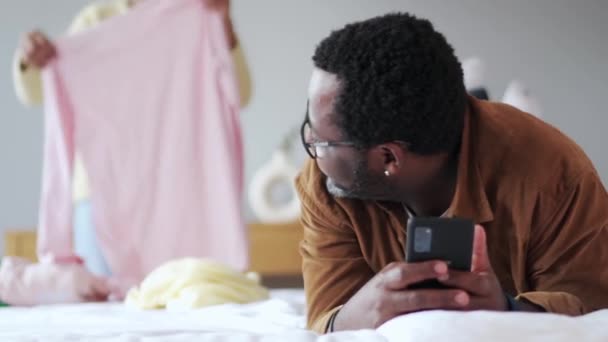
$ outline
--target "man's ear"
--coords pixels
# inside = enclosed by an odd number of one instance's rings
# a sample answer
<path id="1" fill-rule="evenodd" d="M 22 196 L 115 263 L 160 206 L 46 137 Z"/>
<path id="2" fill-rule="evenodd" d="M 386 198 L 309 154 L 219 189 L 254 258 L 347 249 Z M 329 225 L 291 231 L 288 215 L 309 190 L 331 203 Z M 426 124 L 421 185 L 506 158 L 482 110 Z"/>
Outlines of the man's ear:
<path id="1" fill-rule="evenodd" d="M 398 174 L 403 162 L 406 152 L 401 145 L 394 143 L 386 143 L 378 146 L 382 155 L 383 163 L 384 170 L 383 171 L 385 175 L 389 177 L 392 175 Z"/>

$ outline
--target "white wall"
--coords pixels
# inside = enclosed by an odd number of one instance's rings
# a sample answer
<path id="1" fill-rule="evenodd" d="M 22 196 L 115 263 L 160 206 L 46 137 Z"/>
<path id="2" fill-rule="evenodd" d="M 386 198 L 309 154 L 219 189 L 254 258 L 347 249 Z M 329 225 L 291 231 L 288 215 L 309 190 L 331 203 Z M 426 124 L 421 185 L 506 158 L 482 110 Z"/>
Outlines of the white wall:
<path id="1" fill-rule="evenodd" d="M 254 0 L 232 0 L 234 18 L 251 68 L 255 86 L 252 103 L 242 114 L 246 146 L 247 178 L 267 159 L 286 131 L 302 121 L 306 95 L 306 87 L 311 66 L 310 58 L 317 43 L 332 30 L 348 22 L 396 10 L 409 11 L 432 20 L 454 46 L 461 57 L 476 55 L 486 60 L 491 97 L 500 97 L 508 81 L 516 77 L 531 87 L 541 100 L 546 120 L 556 125 L 578 141 L 589 154 L 606 181 L 608 177 L 608 159 L 602 139 L 608 126 L 605 101 L 608 91 L 608 0 L 521 0 L 499 1 L 468 0 L 452 1 L 427 0 L 423 1 L 389 0 Z M 53 34 L 61 33 L 73 15 L 87 1 L 81 0 L 13 0 L 0 3 L 0 121 L 0 230 L 10 227 L 31 227 L 35 225 L 40 179 L 42 131 L 40 110 L 25 110 L 15 99 L 11 84 L 10 63 L 19 32 L 32 27 L 39 27 Z"/>

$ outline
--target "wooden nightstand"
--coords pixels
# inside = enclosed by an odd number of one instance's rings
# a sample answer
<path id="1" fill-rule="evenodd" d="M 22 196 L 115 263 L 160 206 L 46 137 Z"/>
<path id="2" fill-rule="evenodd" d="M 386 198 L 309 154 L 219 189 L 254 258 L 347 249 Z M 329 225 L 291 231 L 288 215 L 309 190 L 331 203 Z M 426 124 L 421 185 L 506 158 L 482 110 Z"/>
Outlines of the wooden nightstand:
<path id="1" fill-rule="evenodd" d="M 37 260 L 36 251 L 36 232 L 32 230 L 10 230 L 5 232 L 4 241 L 4 254 L 7 256 L 13 256 L 25 258 L 35 262 Z"/>
<path id="2" fill-rule="evenodd" d="M 302 238 L 302 226 L 298 223 L 292 223 L 288 224 L 250 224 L 250 253 L 251 269 L 265 275 L 294 275 L 301 274 L 301 264 L 302 260 L 299 251 L 299 244 Z"/>
<path id="3" fill-rule="evenodd" d="M 261 274 L 265 284 L 270 287 L 302 287 L 303 285 L 301 265 L 302 261 L 299 251 L 299 245 L 303 235 L 303 231 L 300 223 L 291 223 L 287 224 L 250 224 L 250 253 L 251 269 Z"/>
<path id="4" fill-rule="evenodd" d="M 302 226 L 298 223 L 288 223 L 284 224 L 249 224 L 251 270 L 259 273 L 268 285 L 286 287 L 301 286 L 301 257 L 299 253 L 299 244 L 302 238 Z M 23 257 L 33 261 L 36 261 L 36 232 L 32 230 L 25 231 L 19 230 L 12 230 L 5 233 L 5 255 Z"/>

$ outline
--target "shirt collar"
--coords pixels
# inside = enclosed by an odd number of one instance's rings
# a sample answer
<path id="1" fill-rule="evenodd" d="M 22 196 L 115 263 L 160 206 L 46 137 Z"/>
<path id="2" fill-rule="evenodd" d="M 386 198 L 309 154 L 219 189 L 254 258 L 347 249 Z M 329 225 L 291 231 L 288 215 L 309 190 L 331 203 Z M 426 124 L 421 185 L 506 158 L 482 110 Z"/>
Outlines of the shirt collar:
<path id="1" fill-rule="evenodd" d="M 479 168 L 479 160 L 478 149 L 475 144 L 480 144 L 476 141 L 475 122 L 478 114 L 473 112 L 471 106 L 471 102 L 476 100 L 469 98 L 464 119 L 464 125 L 458 163 L 456 187 L 454 197 L 447 211 L 443 216 L 468 218 L 479 224 L 492 221 L 494 217 L 493 212 L 487 197 L 482 177 Z M 403 212 L 403 208 L 399 203 L 381 202 L 377 202 L 381 208 L 394 214 L 397 212 Z"/>

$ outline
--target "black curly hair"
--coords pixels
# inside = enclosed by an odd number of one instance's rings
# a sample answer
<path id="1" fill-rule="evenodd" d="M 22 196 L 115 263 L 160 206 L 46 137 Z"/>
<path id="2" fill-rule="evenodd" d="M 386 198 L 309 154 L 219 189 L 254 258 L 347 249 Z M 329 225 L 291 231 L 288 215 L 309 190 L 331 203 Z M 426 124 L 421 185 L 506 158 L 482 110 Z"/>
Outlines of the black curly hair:
<path id="1" fill-rule="evenodd" d="M 365 148 L 391 141 L 403 141 L 409 143 L 409 149 L 414 153 L 427 155 L 442 152 L 450 152 L 458 146 L 461 137 L 467 98 L 461 65 L 452 48 L 443 35 L 435 30 L 430 22 L 406 13 L 393 13 L 347 25 L 341 29 L 334 31 L 317 46 L 313 59 L 315 66 L 337 76 L 340 82 L 340 90 L 335 102 L 335 122 L 348 139 Z"/>

